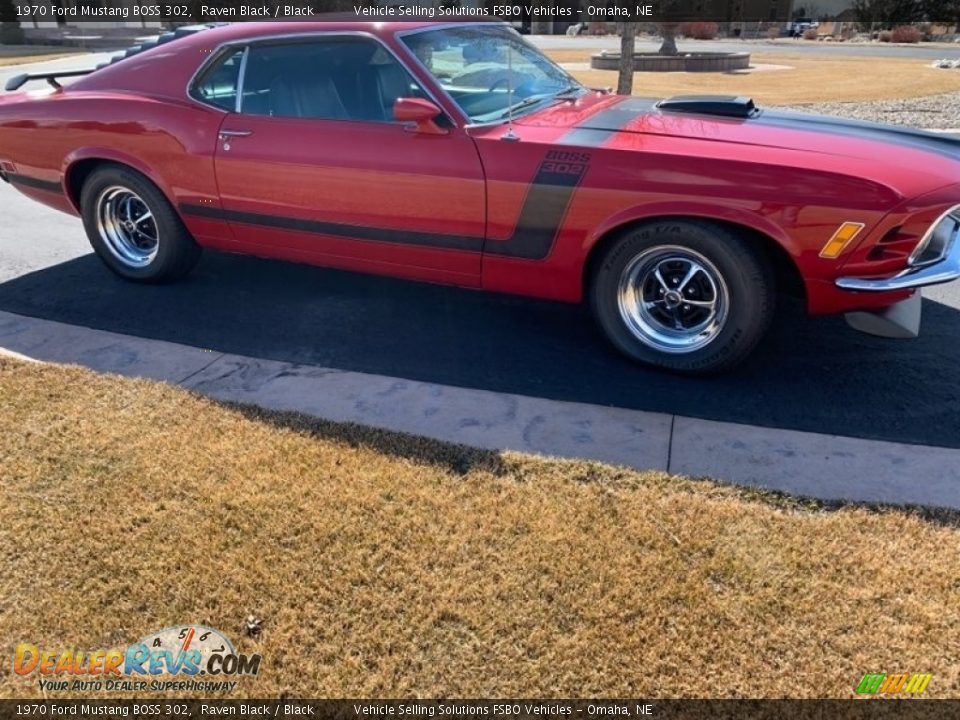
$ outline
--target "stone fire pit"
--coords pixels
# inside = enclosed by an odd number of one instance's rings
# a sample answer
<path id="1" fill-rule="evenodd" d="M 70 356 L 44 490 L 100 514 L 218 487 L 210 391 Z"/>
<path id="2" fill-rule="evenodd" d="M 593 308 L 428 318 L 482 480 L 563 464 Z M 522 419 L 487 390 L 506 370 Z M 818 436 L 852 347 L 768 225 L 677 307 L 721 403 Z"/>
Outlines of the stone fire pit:
<path id="1" fill-rule="evenodd" d="M 746 69 L 750 67 L 750 54 L 745 52 L 723 53 L 695 52 L 697 53 L 682 53 L 672 56 L 655 53 L 634 53 L 634 71 L 647 72 L 721 72 Z M 601 70 L 619 70 L 620 53 L 605 52 L 591 56 L 591 68 Z"/>

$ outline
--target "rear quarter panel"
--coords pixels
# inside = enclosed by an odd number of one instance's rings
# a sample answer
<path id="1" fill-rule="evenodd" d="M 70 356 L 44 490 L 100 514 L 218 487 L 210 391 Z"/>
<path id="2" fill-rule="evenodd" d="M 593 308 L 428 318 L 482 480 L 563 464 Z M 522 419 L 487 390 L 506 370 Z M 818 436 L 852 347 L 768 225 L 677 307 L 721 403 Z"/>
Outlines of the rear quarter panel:
<path id="1" fill-rule="evenodd" d="M 79 195 L 71 189 L 74 171 L 81 161 L 96 159 L 121 163 L 137 170 L 152 180 L 175 205 L 180 202 L 219 203 L 212 161 L 223 113 L 186 101 L 114 93 L 69 90 L 26 95 L 19 102 L 0 105 L 0 157 L 13 163 L 20 174 L 64 184 L 65 198 L 52 198 L 50 193 L 27 193 L 41 201 L 69 212 L 79 212 Z M 198 220 L 189 228 L 199 240 L 225 231 L 218 221 L 213 228 L 208 220 Z"/>
<path id="2" fill-rule="evenodd" d="M 42 89 L 6 97 L 0 94 L 0 158 L 11 160 L 25 172 L 50 181 L 67 181 L 67 192 L 72 173 L 80 161 L 96 159 L 120 162 L 148 176 L 172 202 L 219 203 L 213 166 L 218 130 L 226 113 L 190 100 L 185 93 L 191 77 L 210 55 L 217 31 L 206 31 L 158 47 L 107 66 L 66 86 L 64 90 Z M 188 227 L 200 243 L 230 235 L 225 223 L 203 219 L 189 220 Z M 52 198 L 52 193 L 28 193 L 37 199 L 70 212 L 77 212 L 78 197 Z"/>

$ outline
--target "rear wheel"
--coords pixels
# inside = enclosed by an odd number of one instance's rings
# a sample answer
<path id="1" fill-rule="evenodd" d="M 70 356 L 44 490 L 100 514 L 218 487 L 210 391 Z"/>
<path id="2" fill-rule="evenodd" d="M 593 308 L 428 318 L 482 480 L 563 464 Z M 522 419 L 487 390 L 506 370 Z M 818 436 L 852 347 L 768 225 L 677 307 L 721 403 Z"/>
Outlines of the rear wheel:
<path id="1" fill-rule="evenodd" d="M 653 222 L 627 231 L 607 249 L 596 265 L 590 290 L 590 304 L 600 327 L 615 346 L 633 359 L 679 372 L 699 375 L 732 368 L 750 353 L 768 328 L 775 305 L 771 269 L 749 243 L 723 226 L 696 220 L 671 219 Z"/>
<path id="2" fill-rule="evenodd" d="M 189 273 L 200 257 L 201 250 L 166 197 L 153 183 L 141 174 L 124 166 L 110 164 L 99 167 L 86 180 L 81 191 L 81 207 L 86 233 L 96 253 L 111 270 L 128 280 L 157 283 L 177 280 Z"/>

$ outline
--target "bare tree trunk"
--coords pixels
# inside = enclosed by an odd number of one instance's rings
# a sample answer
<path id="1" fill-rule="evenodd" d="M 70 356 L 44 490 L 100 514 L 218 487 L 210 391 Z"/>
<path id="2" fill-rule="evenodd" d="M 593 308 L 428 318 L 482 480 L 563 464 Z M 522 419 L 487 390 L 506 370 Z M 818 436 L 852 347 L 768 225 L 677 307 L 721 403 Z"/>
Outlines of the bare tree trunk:
<path id="1" fill-rule="evenodd" d="M 16 0 L 0 0 L 0 43 L 7 44 L 22 44 L 25 40 L 23 32 L 20 26 L 18 14 L 17 13 Z"/>
<path id="2" fill-rule="evenodd" d="M 679 23 L 673 22 L 658 23 L 658 27 L 662 38 L 662 44 L 658 52 L 661 55 L 673 56 L 678 54 L 678 51 L 675 38 L 679 28 Z"/>
<path id="3" fill-rule="evenodd" d="M 13 45 L 24 44 L 25 38 L 23 31 L 18 21 L 6 22 L 0 22 L 0 44 Z"/>
<path id="4" fill-rule="evenodd" d="M 632 95 L 634 69 L 633 60 L 637 27 L 636 22 L 624 22 L 622 26 L 619 71 L 617 93 L 623 95 Z"/>

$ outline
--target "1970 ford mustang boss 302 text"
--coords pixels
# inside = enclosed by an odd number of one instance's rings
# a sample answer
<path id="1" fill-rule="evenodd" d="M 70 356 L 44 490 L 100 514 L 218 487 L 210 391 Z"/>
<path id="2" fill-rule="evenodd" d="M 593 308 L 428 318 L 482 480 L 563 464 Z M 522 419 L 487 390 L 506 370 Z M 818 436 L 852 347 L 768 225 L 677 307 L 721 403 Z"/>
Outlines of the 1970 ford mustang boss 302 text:
<path id="1" fill-rule="evenodd" d="M 845 313 L 855 328 L 887 336 L 915 336 L 920 321 L 920 287 L 960 277 L 960 142 L 920 131 L 756 108 L 746 97 L 682 97 L 656 101 L 586 89 L 503 23 L 368 23 L 351 22 L 251 23 L 178 29 L 91 71 L 16 76 L 0 99 L 0 177 L 40 203 L 81 216 L 92 245 L 105 264 L 122 277 L 143 282 L 173 281 L 192 270 L 203 247 L 571 302 L 588 301 L 603 332 L 619 350 L 642 362 L 690 374 L 723 370 L 743 359 L 759 342 L 771 320 L 777 291 L 801 292 L 810 314 Z M 53 87 L 19 89 L 41 78 Z M 64 88 L 57 78 L 82 75 Z"/>

